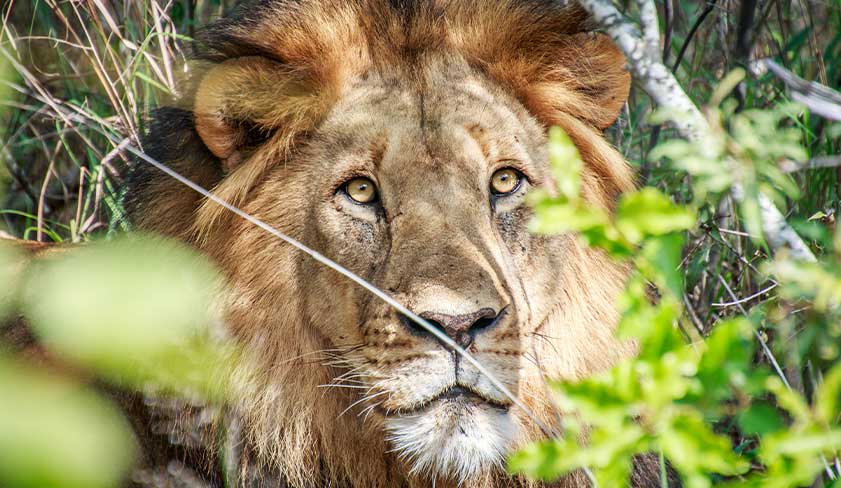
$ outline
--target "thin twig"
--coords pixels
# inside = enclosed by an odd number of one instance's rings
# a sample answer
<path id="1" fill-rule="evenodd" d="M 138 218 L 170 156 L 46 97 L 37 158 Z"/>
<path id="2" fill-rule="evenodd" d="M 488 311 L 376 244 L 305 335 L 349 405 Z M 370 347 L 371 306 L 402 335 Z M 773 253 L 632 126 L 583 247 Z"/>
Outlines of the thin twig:
<path id="1" fill-rule="evenodd" d="M 794 391 L 790 383 L 781 368 L 773 353 L 762 335 L 758 330 L 754 329 L 753 332 L 759 342 L 764 353 L 771 363 L 773 368 L 783 383 L 787 390 Z M 827 460 L 823 454 L 820 454 L 820 459 L 829 477 L 834 480 L 835 476 Z M 734 293 L 722 276 L 718 273 L 718 278 L 721 283 L 733 300 L 738 301 Z M 747 316 L 749 314 L 739 302 L 738 306 L 743 315 Z"/>
<path id="2" fill-rule="evenodd" d="M 691 27 L 680 49 L 676 59 L 672 67 L 672 72 L 676 73 L 683 59 L 692 39 L 706 18 L 715 8 L 717 0 L 711 0 L 706 4 L 706 8 L 700 13 Z"/>
<path id="3" fill-rule="evenodd" d="M 792 160 L 785 160 L 780 163 L 779 166 L 781 170 L 787 173 L 792 173 L 805 170 L 828 168 L 836 168 L 841 167 L 841 155 L 833 155 L 831 156 L 826 156 L 816 157 L 804 163 L 800 163 Z"/>
<path id="4" fill-rule="evenodd" d="M 772 290 L 778 286 L 775 282 L 766 288 L 748 296 L 734 301 L 728 302 L 715 302 L 710 305 L 720 308 L 724 308 L 742 304 L 750 301 L 767 293 Z"/>
<path id="5" fill-rule="evenodd" d="M 44 223 L 45 201 L 47 190 L 51 176 L 55 173 L 55 163 L 59 153 L 63 145 L 61 141 L 58 142 L 50 160 L 41 188 L 38 202 L 37 213 L 37 225 L 36 240 L 43 243 Z"/>
<path id="6" fill-rule="evenodd" d="M 837 121 L 841 120 L 841 93 L 823 84 L 808 81 L 798 76 L 769 59 L 765 59 L 764 64 L 776 77 L 780 78 L 791 91 L 792 99 L 808 107 L 810 111 L 825 118 Z"/>

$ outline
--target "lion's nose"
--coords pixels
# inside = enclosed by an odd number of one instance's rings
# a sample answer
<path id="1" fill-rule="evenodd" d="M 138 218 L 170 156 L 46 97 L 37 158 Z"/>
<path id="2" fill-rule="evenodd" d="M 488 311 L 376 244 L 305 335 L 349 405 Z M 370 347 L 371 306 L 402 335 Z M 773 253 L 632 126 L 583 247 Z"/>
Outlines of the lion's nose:
<path id="1" fill-rule="evenodd" d="M 473 342 L 475 335 L 496 325 L 504 315 L 505 310 L 498 312 L 490 308 L 483 308 L 475 312 L 459 315 L 453 315 L 435 312 L 425 312 L 418 314 L 451 338 L 462 347 L 467 347 Z M 401 322 L 414 332 L 423 335 L 432 335 L 427 330 L 407 317 L 400 315 Z"/>

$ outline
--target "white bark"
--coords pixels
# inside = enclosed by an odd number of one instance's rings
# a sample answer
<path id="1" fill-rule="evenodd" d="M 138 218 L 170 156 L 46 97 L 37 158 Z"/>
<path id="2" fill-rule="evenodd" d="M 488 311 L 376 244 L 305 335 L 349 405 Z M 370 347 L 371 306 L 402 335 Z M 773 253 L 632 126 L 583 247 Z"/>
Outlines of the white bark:
<path id="1" fill-rule="evenodd" d="M 672 123 L 682 137 L 695 142 L 702 142 L 709 137 L 712 129 L 701 112 L 684 91 L 668 68 L 662 63 L 659 53 L 659 28 L 656 10 L 651 0 L 639 0 L 643 34 L 617 10 L 610 0 L 579 0 L 580 4 L 588 11 L 593 19 L 614 41 L 627 57 L 630 71 L 659 108 L 667 111 L 673 118 Z M 768 243 L 776 251 L 787 247 L 795 259 L 815 262 L 815 257 L 807 245 L 787 223 L 783 215 L 768 197 L 760 194 L 759 201 L 764 232 Z M 739 185 L 734 183 L 733 194 L 737 201 L 743 194 Z M 653 49 L 655 34 L 657 49 Z M 699 147 L 713 147 L 702 143 Z"/>
<path id="2" fill-rule="evenodd" d="M 643 30 L 643 39 L 645 44 L 646 54 L 647 58 L 661 62 L 660 38 L 659 23 L 657 15 L 657 11 L 654 0 L 637 0 L 640 11 L 641 23 Z"/>

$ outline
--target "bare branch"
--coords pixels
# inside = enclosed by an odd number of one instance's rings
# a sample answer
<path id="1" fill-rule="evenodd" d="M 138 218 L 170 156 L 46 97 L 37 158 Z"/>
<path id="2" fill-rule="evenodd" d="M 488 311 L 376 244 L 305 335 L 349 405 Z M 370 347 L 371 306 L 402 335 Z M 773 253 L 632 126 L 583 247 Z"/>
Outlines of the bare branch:
<path id="1" fill-rule="evenodd" d="M 792 160 L 786 160 L 781 162 L 779 166 L 781 170 L 787 173 L 792 173 L 803 170 L 827 168 L 836 168 L 841 167 L 841 155 L 834 155 L 832 156 L 828 156 L 816 157 L 804 163 L 797 162 Z"/>
<path id="2" fill-rule="evenodd" d="M 808 107 L 811 112 L 825 118 L 841 122 L 841 93 L 819 83 L 808 81 L 787 70 L 770 59 L 766 59 L 763 64 L 776 76 L 782 80 L 791 91 L 792 99 Z"/>
<path id="3" fill-rule="evenodd" d="M 699 109 L 691 101 L 668 69 L 656 58 L 652 59 L 646 55 L 646 46 L 638 29 L 631 23 L 607 0 L 583 0 L 579 3 L 585 8 L 621 49 L 628 59 L 631 72 L 655 102 L 658 107 L 670 110 L 676 114 L 675 127 L 682 136 L 690 140 L 699 140 L 710 131 L 708 125 Z"/>

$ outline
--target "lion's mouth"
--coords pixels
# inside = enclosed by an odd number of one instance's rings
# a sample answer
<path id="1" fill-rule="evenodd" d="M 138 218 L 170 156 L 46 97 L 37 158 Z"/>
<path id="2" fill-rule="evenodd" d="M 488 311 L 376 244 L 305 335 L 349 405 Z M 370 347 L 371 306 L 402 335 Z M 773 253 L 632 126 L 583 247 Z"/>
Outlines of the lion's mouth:
<path id="1" fill-rule="evenodd" d="M 434 405 L 445 402 L 450 402 L 456 404 L 460 403 L 465 405 L 474 404 L 484 404 L 502 410 L 507 410 L 511 404 L 505 404 L 483 395 L 480 393 L 460 385 L 456 385 L 445 389 L 439 393 L 429 398 L 406 409 L 392 410 L 385 412 L 386 416 L 405 416 L 423 412 Z"/>

